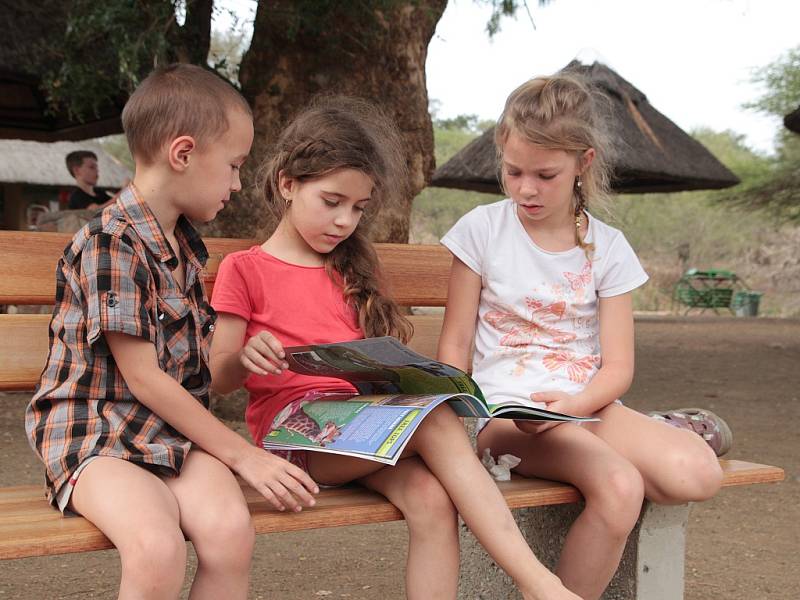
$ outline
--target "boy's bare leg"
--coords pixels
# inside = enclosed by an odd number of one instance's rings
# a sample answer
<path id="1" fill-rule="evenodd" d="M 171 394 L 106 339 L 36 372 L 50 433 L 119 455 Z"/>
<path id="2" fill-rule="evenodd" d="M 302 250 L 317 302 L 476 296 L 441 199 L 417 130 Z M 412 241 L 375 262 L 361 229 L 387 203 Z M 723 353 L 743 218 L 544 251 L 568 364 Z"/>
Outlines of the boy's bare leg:
<path id="1" fill-rule="evenodd" d="M 120 552 L 122 572 L 119 594 L 120 600 L 173 600 L 178 597 L 185 577 L 186 545 L 180 528 L 178 504 L 174 496 L 161 479 L 142 468 L 128 461 L 107 457 L 100 457 L 93 460 L 81 473 L 72 494 L 70 507 L 96 525 L 114 544 Z"/>
<path id="2" fill-rule="evenodd" d="M 702 437 L 692 432 L 670 426 L 619 404 L 611 404 L 599 412 L 600 422 L 586 423 L 586 428 L 594 433 L 634 465 L 642 475 L 645 486 L 645 497 L 658 504 L 680 504 L 690 501 L 703 501 L 713 496 L 721 487 L 723 476 L 717 457 Z"/>
<path id="3" fill-rule="evenodd" d="M 193 600 L 207 600 L 223 598 L 234 600 L 247 598 L 250 568 L 255 536 L 250 514 L 239 484 L 230 470 L 216 458 L 193 446 L 188 454 L 179 477 L 164 479 L 165 483 L 176 499 L 180 513 L 180 527 L 193 544 L 198 557 L 198 566 L 189 598 Z"/>
<path id="4" fill-rule="evenodd" d="M 600 597 L 616 571 L 629 534 L 638 519 L 643 501 L 644 489 L 642 478 L 635 466 L 595 435 L 580 426 L 563 424 L 539 434 L 522 433 L 511 421 L 496 419 L 483 430 L 478 438 L 479 450 L 490 447 L 494 456 L 507 453 L 520 457 L 522 461 L 515 471 L 526 476 L 537 476 L 573 484 L 581 491 L 585 499 L 585 507 L 571 527 L 565 540 L 556 572 L 567 587 L 586 600 L 593 600 Z"/>

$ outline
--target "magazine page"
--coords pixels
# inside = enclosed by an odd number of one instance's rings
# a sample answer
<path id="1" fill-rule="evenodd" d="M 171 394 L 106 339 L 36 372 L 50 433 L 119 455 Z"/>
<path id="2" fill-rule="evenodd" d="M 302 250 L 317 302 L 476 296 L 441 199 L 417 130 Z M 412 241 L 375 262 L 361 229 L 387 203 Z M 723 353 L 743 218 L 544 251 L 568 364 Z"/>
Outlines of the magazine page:
<path id="1" fill-rule="evenodd" d="M 444 394 L 448 395 L 449 403 L 459 417 L 496 417 L 526 420 L 553 421 L 588 421 L 597 419 L 565 415 L 538 408 L 531 402 L 529 406 L 523 400 L 513 399 L 488 406 L 480 389 L 471 377 L 459 369 L 418 354 L 392 337 L 381 337 L 336 343 L 284 348 L 291 371 L 308 375 L 337 377 L 352 382 L 361 395 L 391 394 L 419 395 L 427 396 Z"/>
<path id="2" fill-rule="evenodd" d="M 302 449 L 354 456 L 393 465 L 397 462 L 412 434 L 427 414 L 447 399 L 448 395 L 405 395 L 357 396 L 347 397 L 340 394 L 327 394 L 316 400 L 297 400 L 285 408 L 276 419 L 278 426 L 261 441 L 264 449 Z"/>
<path id="3" fill-rule="evenodd" d="M 388 336 L 338 343 L 284 348 L 291 371 L 308 375 L 337 377 L 352 382 L 361 395 L 380 394 L 445 394 L 464 393 L 473 395 L 483 400 L 483 394 L 470 376 L 459 369 L 418 354 L 394 338 Z"/>
<path id="4" fill-rule="evenodd" d="M 547 421 L 569 421 L 576 422 L 599 421 L 599 419 L 594 417 L 579 417 L 547 410 L 546 408 L 542 408 L 542 403 L 532 401 L 521 398 L 510 397 L 508 398 L 501 398 L 489 405 L 489 410 L 492 416 L 498 418 L 506 418 L 520 420 Z"/>
<path id="5" fill-rule="evenodd" d="M 537 408 L 532 401 L 529 406 L 522 402 L 506 402 L 491 405 L 487 408 L 483 401 L 479 401 L 476 397 L 465 394 L 458 394 L 450 396 L 447 402 L 459 417 L 495 418 L 502 418 L 531 421 L 548 421 L 575 422 L 598 421 L 599 419 L 591 417 L 578 417 Z"/>

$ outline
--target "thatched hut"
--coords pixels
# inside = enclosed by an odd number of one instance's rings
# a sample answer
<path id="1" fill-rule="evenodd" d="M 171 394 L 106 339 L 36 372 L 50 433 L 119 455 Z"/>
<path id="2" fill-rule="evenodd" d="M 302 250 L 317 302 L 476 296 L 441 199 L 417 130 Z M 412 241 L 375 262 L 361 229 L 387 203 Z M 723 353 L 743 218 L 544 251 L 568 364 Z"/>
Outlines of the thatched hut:
<path id="1" fill-rule="evenodd" d="M 700 189 L 718 189 L 736 185 L 740 180 L 713 156 L 707 149 L 650 105 L 645 95 L 607 66 L 597 63 L 587 66 L 574 61 L 563 70 L 580 74 L 593 85 L 598 86 L 609 99 L 609 126 L 612 139 L 614 164 L 614 190 L 621 193 L 666 192 Z M 466 146 L 434 172 L 430 185 L 435 186 L 501 194 L 497 176 L 497 158 L 493 140 L 494 127 Z"/>
<path id="2" fill-rule="evenodd" d="M 113 99 L 104 99 L 95 114 L 86 115 L 83 122 L 70 117 L 65 108 L 53 115 L 42 88 L 42 75 L 56 60 L 52 54 L 44 52 L 45 42 L 55 32 L 66 28 L 69 3 L 53 0 L 40 0 L 36 3 L 0 0 L 0 66 L 0 139 L 18 139 L 45 142 L 60 140 L 81 140 L 122 132 L 120 115 L 127 96 L 123 94 Z M 101 53 L 105 50 L 98 45 L 96 52 Z"/>
<path id="3" fill-rule="evenodd" d="M 798 108 L 784 117 L 784 123 L 785 127 L 792 131 L 796 133 L 800 133 L 800 106 Z"/>
<path id="4" fill-rule="evenodd" d="M 65 207 L 67 199 L 75 184 L 65 165 L 65 158 L 68 153 L 77 150 L 91 150 L 97 155 L 100 175 L 99 183 L 100 187 L 114 190 L 120 188 L 132 175 L 129 169 L 108 153 L 96 142 L 66 142 L 44 143 L 16 140 L 0 140 L 0 203 L 2 210 L 0 217 L 0 229 L 27 229 L 31 224 L 32 207 L 43 212 L 53 212 Z"/>

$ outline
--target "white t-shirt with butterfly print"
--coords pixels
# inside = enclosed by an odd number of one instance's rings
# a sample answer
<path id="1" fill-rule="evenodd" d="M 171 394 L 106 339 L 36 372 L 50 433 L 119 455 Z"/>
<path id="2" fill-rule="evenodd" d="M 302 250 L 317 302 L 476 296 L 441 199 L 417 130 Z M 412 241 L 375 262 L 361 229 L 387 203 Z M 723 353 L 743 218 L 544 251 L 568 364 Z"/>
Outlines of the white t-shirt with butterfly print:
<path id="1" fill-rule="evenodd" d="M 513 401 L 543 407 L 529 399 L 532 392 L 562 391 L 572 394 L 581 391 L 600 367 L 598 298 L 624 294 L 644 284 L 648 277 L 623 233 L 590 216 L 586 241 L 595 244 L 591 262 L 579 246 L 563 252 L 549 252 L 537 246 L 525 230 L 512 200 L 505 200 L 477 207 L 462 217 L 440 242 L 482 279 L 473 364 L 473 376 L 489 402 Z"/>

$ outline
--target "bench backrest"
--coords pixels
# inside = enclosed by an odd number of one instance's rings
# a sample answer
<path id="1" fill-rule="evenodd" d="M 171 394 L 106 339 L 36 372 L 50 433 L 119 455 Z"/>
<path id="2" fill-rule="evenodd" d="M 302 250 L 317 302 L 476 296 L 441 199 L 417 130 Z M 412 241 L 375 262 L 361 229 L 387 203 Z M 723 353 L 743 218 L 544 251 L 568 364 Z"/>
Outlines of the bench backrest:
<path id="1" fill-rule="evenodd" d="M 71 234 L 9 231 L 0 231 L 0 305 L 52 305 L 55 292 L 55 270 L 58 259 L 71 238 Z M 377 249 L 390 292 L 400 305 L 430 307 L 445 306 L 451 257 L 447 249 L 434 245 L 376 244 Z M 0 314 L 0 391 L 34 389 L 47 357 L 49 314 Z M 217 269 L 223 257 L 229 253 L 250 248 L 259 241 L 246 239 L 208 238 L 206 242 L 210 256 L 204 277 L 209 295 L 212 291 Z M 416 331 L 411 346 L 429 356 L 434 356 L 441 324 L 440 316 L 411 316 Z"/>

